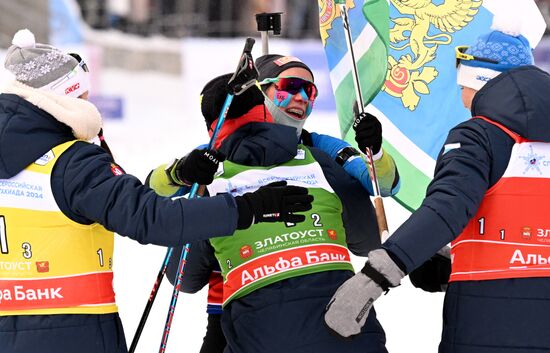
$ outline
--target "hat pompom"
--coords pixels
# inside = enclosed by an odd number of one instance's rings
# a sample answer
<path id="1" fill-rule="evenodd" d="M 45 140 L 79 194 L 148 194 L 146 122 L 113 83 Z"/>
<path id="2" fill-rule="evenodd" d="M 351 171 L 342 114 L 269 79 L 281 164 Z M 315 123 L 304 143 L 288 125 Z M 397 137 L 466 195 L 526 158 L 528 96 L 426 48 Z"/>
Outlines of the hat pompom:
<path id="1" fill-rule="evenodd" d="M 33 33 L 29 30 L 27 29 L 22 29 L 24 30 L 19 30 L 14 36 L 12 42 L 12 44 L 18 47 L 23 48 L 34 48 L 36 43 L 35 37 Z"/>
<path id="2" fill-rule="evenodd" d="M 491 27 L 492 30 L 499 31 L 514 37 L 518 37 L 521 33 L 522 28 L 522 24 L 518 16 L 512 16 L 506 13 L 501 13 L 493 17 L 493 21 Z"/>

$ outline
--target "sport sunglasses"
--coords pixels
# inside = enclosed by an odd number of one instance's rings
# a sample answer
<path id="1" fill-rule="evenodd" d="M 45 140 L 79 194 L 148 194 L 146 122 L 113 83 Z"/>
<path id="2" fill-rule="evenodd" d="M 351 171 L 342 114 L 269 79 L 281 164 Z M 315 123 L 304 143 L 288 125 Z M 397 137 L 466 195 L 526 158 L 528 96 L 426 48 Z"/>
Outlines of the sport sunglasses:
<path id="1" fill-rule="evenodd" d="M 79 70 L 79 66 L 85 73 L 89 73 L 89 69 L 85 61 L 78 54 L 74 53 L 69 53 L 67 54 L 74 58 L 78 61 L 78 65 L 76 66 L 69 72 L 60 78 L 46 86 L 50 87 L 50 89 L 55 90 L 59 87 L 64 84 L 69 80 L 78 75 Z"/>
<path id="2" fill-rule="evenodd" d="M 468 48 L 468 46 L 457 46 L 455 49 L 456 62 L 455 64 L 457 68 L 461 60 L 469 61 L 474 60 L 482 62 L 497 64 L 499 63 L 498 61 L 491 59 L 480 57 L 475 56 L 468 54 L 464 53 Z"/>
<path id="3" fill-rule="evenodd" d="M 275 78 L 268 78 L 263 80 L 259 85 L 274 84 L 278 91 L 284 91 L 294 95 L 298 94 L 303 89 L 307 96 L 310 101 L 314 101 L 317 96 L 318 92 L 316 87 L 314 83 L 310 81 L 301 78 L 295 77 L 279 77 Z"/>
<path id="4" fill-rule="evenodd" d="M 78 65 L 85 71 L 83 72 L 89 72 L 89 69 L 86 63 L 81 57 L 79 54 L 73 53 L 71 53 L 67 54 L 74 58 L 78 61 Z"/>

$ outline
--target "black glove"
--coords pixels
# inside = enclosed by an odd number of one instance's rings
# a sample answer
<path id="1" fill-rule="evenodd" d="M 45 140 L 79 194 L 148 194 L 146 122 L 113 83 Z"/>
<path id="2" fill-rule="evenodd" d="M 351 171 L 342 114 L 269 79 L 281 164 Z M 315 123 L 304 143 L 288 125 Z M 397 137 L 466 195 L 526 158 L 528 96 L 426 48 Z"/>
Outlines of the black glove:
<path id="1" fill-rule="evenodd" d="M 409 275 L 411 282 L 415 287 L 430 292 L 441 292 L 446 290 L 451 272 L 450 249 L 446 246 L 420 266 L 411 272 Z"/>
<path id="2" fill-rule="evenodd" d="M 297 215 L 293 212 L 303 212 L 312 209 L 313 196 L 308 194 L 308 189 L 296 186 L 287 186 L 286 181 L 279 181 L 261 187 L 254 192 L 235 197 L 239 214 L 237 229 L 245 229 L 249 227 L 254 223 L 265 222 L 276 222 L 281 221 L 295 223 L 303 222 L 305 219 L 305 215 Z"/>
<path id="3" fill-rule="evenodd" d="M 223 162 L 226 156 L 222 153 L 214 150 L 202 149 L 195 149 L 187 155 L 176 161 L 172 165 L 167 168 L 167 172 L 171 180 L 178 185 L 192 185 L 193 183 L 197 183 L 201 185 L 207 185 L 211 183 L 218 168 L 219 162 Z"/>
<path id="4" fill-rule="evenodd" d="M 365 153 L 367 146 L 371 148 L 373 154 L 376 154 L 380 151 L 382 143 L 382 126 L 379 120 L 373 115 L 369 113 L 359 113 L 357 106 L 357 104 L 355 104 L 353 109 L 355 118 L 353 126 L 356 133 L 355 139 L 361 152 Z"/>

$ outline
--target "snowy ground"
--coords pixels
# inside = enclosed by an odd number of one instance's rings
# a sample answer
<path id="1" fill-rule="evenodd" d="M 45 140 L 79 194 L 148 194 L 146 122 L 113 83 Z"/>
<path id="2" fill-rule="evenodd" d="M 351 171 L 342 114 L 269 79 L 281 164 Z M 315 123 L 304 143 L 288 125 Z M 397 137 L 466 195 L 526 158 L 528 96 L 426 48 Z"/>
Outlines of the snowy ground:
<path id="1" fill-rule="evenodd" d="M 203 120 L 200 114 L 198 96 L 203 85 L 217 74 L 232 71 L 242 46 L 240 41 L 234 47 L 234 53 L 224 53 L 225 63 L 220 63 L 209 70 L 204 70 L 208 65 L 204 63 L 197 63 L 181 78 L 149 73 L 136 74 L 117 70 L 104 70 L 100 81 L 103 94 L 123 95 L 125 99 L 125 119 L 121 121 L 108 120 L 105 124 L 105 134 L 118 162 L 129 172 L 144 180 L 150 169 L 174 157 L 183 155 L 198 144 L 205 143 L 208 138 Z M 413 288 L 407 278 L 401 287 L 393 290 L 377 302 L 378 315 L 387 333 L 387 347 L 390 352 L 436 352 L 441 328 L 441 310 L 443 295 L 426 293 Z M 115 286 L 117 298 L 129 345 L 165 254 L 165 248 L 153 246 L 143 246 L 126 238 L 116 237 Z M 206 326 L 206 290 L 194 295 L 180 294 L 167 352 L 198 352 Z M 162 286 L 136 352 L 153 352 L 158 350 L 171 294 L 172 287 L 166 280 Z M 306 124 L 308 130 L 338 135 L 337 119 L 332 112 L 314 113 Z M 409 214 L 391 199 L 386 199 L 385 203 L 390 229 L 395 230 Z M 354 258 L 355 269 L 361 269 L 364 259 Z"/>

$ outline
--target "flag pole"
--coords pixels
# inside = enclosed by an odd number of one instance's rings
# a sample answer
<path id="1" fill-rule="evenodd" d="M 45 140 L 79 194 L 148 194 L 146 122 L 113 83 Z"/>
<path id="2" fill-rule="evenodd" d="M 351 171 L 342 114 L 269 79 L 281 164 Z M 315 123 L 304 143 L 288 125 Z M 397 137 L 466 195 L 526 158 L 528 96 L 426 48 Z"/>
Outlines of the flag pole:
<path id="1" fill-rule="evenodd" d="M 346 0 L 335 0 L 335 3 L 340 6 L 343 25 L 345 32 L 346 42 L 350 56 L 352 73 L 359 115 L 354 122 L 354 127 L 356 127 L 365 115 L 365 111 L 356 60 L 354 54 L 353 43 L 346 4 Z M 389 234 L 386 216 L 377 176 L 371 148 L 367 147 L 365 151 L 369 168 L 373 189 L 374 203 L 381 241 L 383 241 L 388 238 Z"/>

